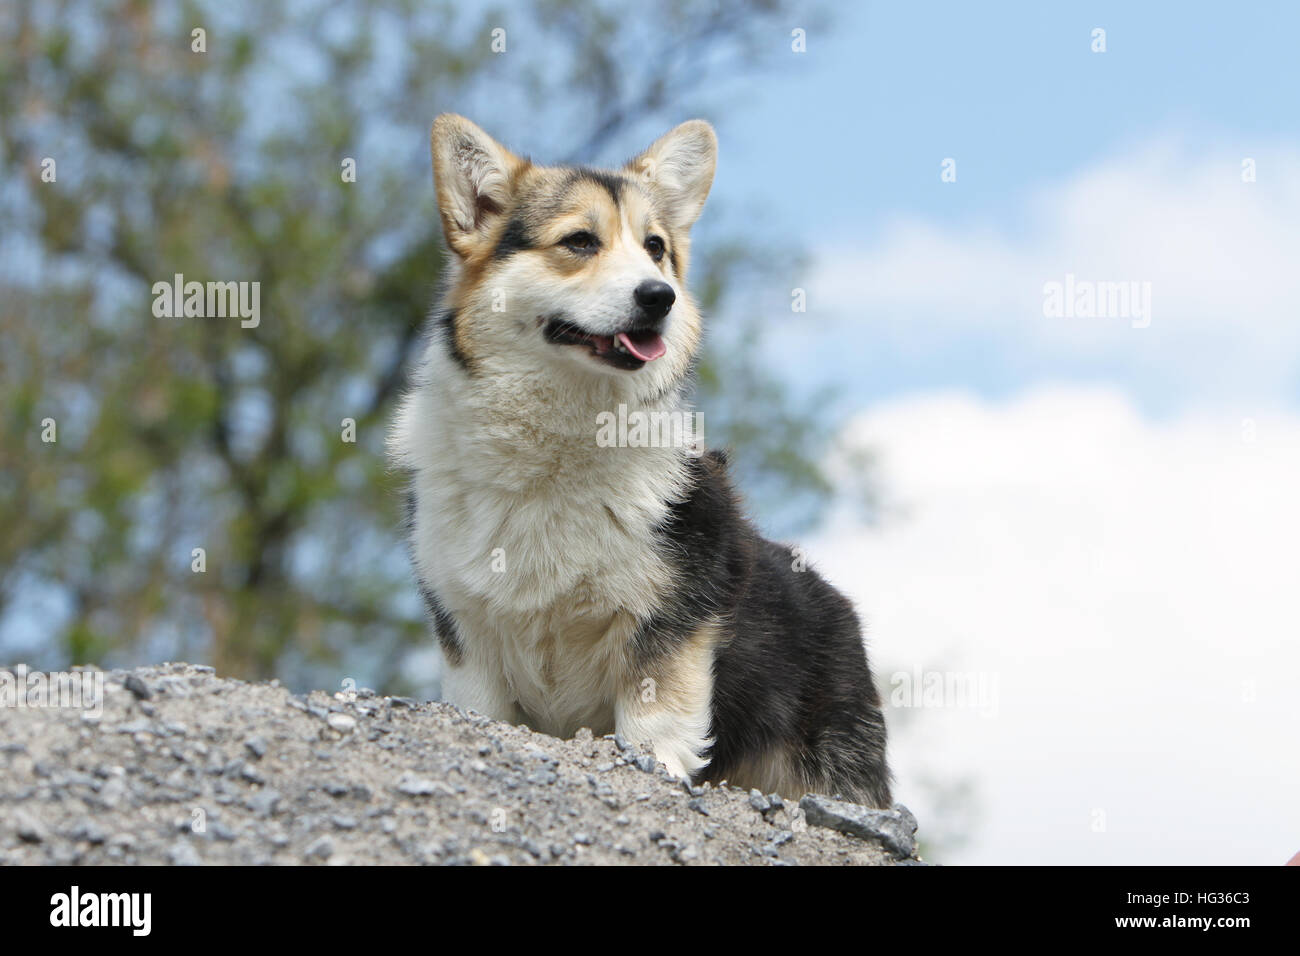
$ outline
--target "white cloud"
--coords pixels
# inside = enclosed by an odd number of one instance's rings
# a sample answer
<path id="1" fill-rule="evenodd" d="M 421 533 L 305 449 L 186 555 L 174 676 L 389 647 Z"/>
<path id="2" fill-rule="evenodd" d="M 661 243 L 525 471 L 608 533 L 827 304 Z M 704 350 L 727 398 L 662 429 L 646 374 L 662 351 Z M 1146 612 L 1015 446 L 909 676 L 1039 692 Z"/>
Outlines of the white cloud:
<path id="1" fill-rule="evenodd" d="M 809 308 L 841 318 L 867 351 L 891 350 L 903 356 L 951 346 L 956 337 L 980 339 L 1002 356 L 1015 355 L 1028 380 L 1043 380 L 1065 365 L 1107 370 L 1112 378 L 1180 394 L 1179 408 L 1237 397 L 1276 405 L 1294 395 L 1300 380 L 1300 152 L 1294 147 L 1251 150 L 1259 181 L 1242 183 L 1240 155 L 1195 153 L 1181 145 L 1162 141 L 1026 195 L 1001 225 L 944 223 L 915 218 L 896 221 L 871 245 L 822 249 L 809 286 Z M 1067 273 L 1088 281 L 1151 282 L 1153 320 L 1147 329 L 1121 319 L 1047 319 L 1043 313 L 1043 283 L 1063 281 Z M 978 181 L 962 180 L 944 189 L 980 189 Z"/>
<path id="2" fill-rule="evenodd" d="M 893 744 L 900 800 L 917 802 L 924 827 L 930 808 L 916 783 L 922 773 L 952 778 L 970 772 L 977 780 L 984 816 L 970 848 L 948 862 L 1055 863 L 1281 863 L 1300 849 L 1300 822 L 1294 811 L 1300 780 L 1295 675 L 1300 672 L 1300 609 L 1296 601 L 1300 520 L 1300 416 L 1262 417 L 1252 422 L 1200 414 L 1161 424 L 1143 421 L 1120 390 L 1055 389 L 1030 393 L 1008 404 L 986 404 L 962 394 L 930 394 L 883 405 L 854 421 L 847 437 L 881 452 L 883 485 L 904 513 L 873 531 L 841 515 L 810 549 L 822 571 L 852 595 L 867 620 L 872 653 L 887 687 L 891 671 L 930 666 L 997 676 L 996 714 L 957 709 L 914 709 Z M 1094 811 L 1104 812 L 1105 832 L 1093 831 Z"/>

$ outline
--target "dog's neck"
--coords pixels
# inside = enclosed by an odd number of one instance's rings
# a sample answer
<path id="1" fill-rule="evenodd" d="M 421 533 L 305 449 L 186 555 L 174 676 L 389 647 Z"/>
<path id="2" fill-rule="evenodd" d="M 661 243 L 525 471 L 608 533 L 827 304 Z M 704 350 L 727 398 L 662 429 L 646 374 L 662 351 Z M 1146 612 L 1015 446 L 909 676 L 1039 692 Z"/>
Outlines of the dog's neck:
<path id="1" fill-rule="evenodd" d="M 641 394 L 632 375 L 618 377 L 576 367 L 521 368 L 505 358 L 487 357 L 468 370 L 456 364 L 439 342 L 432 342 L 424 370 L 431 407 L 436 409 L 436 440 L 442 455 L 458 461 L 480 480 L 504 490 L 539 492 L 543 485 L 554 485 L 558 493 L 581 480 L 585 488 L 608 483 L 612 488 L 625 479 L 653 483 L 669 496 L 684 480 L 689 449 L 682 447 L 602 447 L 599 440 L 602 422 L 639 412 L 689 414 L 684 380 L 654 396 Z"/>
<path id="2" fill-rule="evenodd" d="M 472 368 L 450 367 L 446 355 L 430 355 L 428 366 L 431 382 L 444 399 L 468 419 L 465 424 L 517 434 L 518 439 L 528 444 L 595 436 L 602 413 L 634 412 L 677 412 L 686 409 L 687 381 L 685 377 L 656 388 L 648 386 L 633 373 L 604 374 L 597 368 L 588 369 L 567 361 L 534 365 L 522 364 L 512 354 L 477 356 Z"/>

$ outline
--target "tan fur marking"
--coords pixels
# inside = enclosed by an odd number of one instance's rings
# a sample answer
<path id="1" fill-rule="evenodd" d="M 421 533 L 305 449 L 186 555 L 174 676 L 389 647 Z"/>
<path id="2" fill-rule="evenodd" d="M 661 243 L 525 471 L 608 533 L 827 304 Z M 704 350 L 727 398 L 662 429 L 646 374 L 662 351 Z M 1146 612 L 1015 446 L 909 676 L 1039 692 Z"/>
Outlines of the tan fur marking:
<path id="1" fill-rule="evenodd" d="M 623 689 L 616 712 L 616 722 L 621 733 L 634 743 L 651 743 L 657 758 L 676 776 L 686 777 L 702 767 L 705 761 L 701 754 L 709 745 L 713 685 L 712 672 L 715 649 L 723 638 L 723 628 L 715 620 L 700 627 L 670 655 L 643 667 L 628 666 L 628 681 Z"/>
<path id="2" fill-rule="evenodd" d="M 750 789 L 757 789 L 765 794 L 776 793 L 789 800 L 798 801 L 805 793 L 817 791 L 816 787 L 810 785 L 799 770 L 796 757 L 788 752 L 769 752 L 759 759 L 744 762 L 728 775 L 728 782 L 735 786 Z"/>

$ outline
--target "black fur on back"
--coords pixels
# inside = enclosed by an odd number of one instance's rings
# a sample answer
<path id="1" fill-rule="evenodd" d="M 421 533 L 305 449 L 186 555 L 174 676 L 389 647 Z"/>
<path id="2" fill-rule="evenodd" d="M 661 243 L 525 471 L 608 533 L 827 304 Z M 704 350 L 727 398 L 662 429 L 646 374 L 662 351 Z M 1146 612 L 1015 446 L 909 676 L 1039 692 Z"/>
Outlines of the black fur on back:
<path id="1" fill-rule="evenodd" d="M 714 451 L 692 461 L 692 488 L 684 499 L 675 503 L 660 533 L 661 544 L 680 584 L 667 607 L 644 625 L 637 637 L 636 651 L 643 661 L 674 652 L 700 626 L 713 619 L 723 620 L 725 637 L 715 652 L 712 745 L 709 764 L 697 775 L 700 780 L 720 781 L 772 754 L 791 760 L 811 788 L 882 808 L 891 805 L 890 778 L 885 755 L 886 727 L 855 612 L 849 601 L 812 569 L 799 570 L 790 548 L 763 539 L 742 513 L 727 476 L 725 456 Z"/>

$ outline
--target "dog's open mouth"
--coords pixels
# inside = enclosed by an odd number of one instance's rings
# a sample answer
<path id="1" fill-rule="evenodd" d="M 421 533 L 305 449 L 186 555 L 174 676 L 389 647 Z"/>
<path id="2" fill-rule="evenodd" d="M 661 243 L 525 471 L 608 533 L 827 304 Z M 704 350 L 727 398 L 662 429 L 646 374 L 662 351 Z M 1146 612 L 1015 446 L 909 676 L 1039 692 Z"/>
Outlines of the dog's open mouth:
<path id="1" fill-rule="evenodd" d="M 576 345 L 588 347 L 595 357 L 617 368 L 635 370 L 665 354 L 666 346 L 660 334 L 651 330 L 630 330 L 619 332 L 612 336 L 597 335 L 585 332 L 571 323 L 559 318 L 552 318 L 547 322 L 544 332 L 547 341 L 561 345 Z"/>

